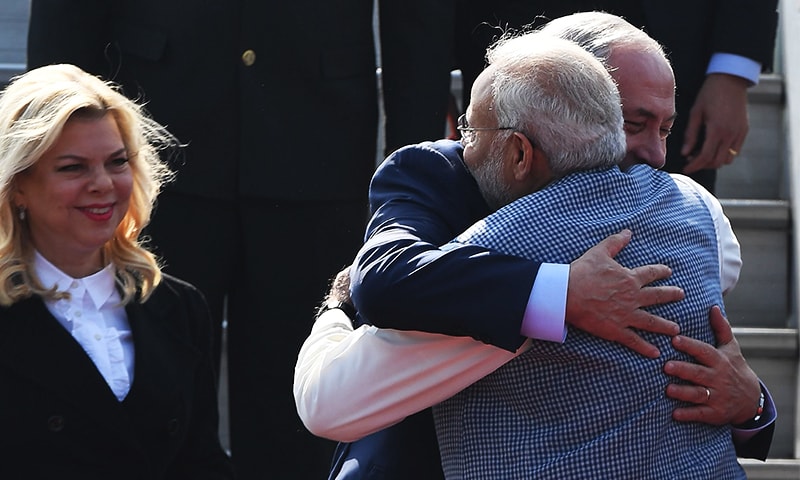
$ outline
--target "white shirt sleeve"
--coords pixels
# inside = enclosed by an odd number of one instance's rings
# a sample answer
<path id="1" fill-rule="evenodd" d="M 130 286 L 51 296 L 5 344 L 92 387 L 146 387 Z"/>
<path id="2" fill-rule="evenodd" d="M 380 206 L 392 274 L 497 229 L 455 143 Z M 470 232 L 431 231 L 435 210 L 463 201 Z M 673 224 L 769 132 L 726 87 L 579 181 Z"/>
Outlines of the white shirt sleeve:
<path id="1" fill-rule="evenodd" d="M 738 281 L 742 265 L 740 246 L 729 220 L 725 215 L 719 201 L 707 190 L 689 177 L 678 174 L 670 174 L 675 182 L 695 190 L 701 197 L 709 210 L 714 222 L 717 237 L 720 274 L 720 279 L 723 295 L 731 291 Z"/>
<path id="2" fill-rule="evenodd" d="M 353 331 L 348 318 L 343 312 L 334 309 L 324 313 L 315 323 L 299 353 L 295 369 L 293 390 L 298 413 L 308 430 L 316 435 L 338 441 L 351 442 L 399 422 L 407 416 L 439 403 L 487 375 L 530 347 L 530 339 L 515 353 L 476 341 L 469 337 L 454 337 L 431 333 L 393 330 L 364 325 Z"/>

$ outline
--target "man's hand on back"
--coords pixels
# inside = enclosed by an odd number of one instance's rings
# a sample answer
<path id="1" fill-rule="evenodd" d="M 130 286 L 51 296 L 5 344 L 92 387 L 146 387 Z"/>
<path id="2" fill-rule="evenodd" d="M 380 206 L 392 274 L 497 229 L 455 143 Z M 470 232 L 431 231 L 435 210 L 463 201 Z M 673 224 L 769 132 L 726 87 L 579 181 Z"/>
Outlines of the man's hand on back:
<path id="1" fill-rule="evenodd" d="M 672 274 L 670 268 L 664 265 L 648 265 L 630 269 L 622 266 L 613 259 L 630 241 L 631 233 L 628 229 L 608 237 L 571 263 L 567 297 L 566 320 L 567 324 L 601 338 L 619 343 L 647 357 L 655 358 L 661 355 L 657 347 L 643 339 L 635 330 L 639 330 L 673 336 L 679 334 L 679 326 L 675 323 L 641 310 L 645 307 L 681 300 L 685 297 L 682 289 L 672 286 L 646 286 L 654 281 L 667 278 Z"/>
<path id="2" fill-rule="evenodd" d="M 666 373 L 691 383 L 672 383 L 666 388 L 667 397 L 695 404 L 676 409 L 672 417 L 676 420 L 686 422 L 701 422 L 716 425 L 744 423 L 754 417 L 761 391 L 758 377 L 747 363 L 727 321 L 718 306 L 713 306 L 710 315 L 710 323 L 716 337 L 717 347 L 698 340 L 682 336 L 675 337 L 672 342 L 676 349 L 692 356 L 697 362 L 687 362 L 672 360 L 666 363 L 664 369 Z"/>

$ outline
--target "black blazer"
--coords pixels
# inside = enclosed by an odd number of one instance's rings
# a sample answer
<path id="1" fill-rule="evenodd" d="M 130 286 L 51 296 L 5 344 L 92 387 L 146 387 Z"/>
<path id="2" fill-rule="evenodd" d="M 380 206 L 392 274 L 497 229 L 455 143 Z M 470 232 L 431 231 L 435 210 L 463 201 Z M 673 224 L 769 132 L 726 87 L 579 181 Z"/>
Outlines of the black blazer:
<path id="1" fill-rule="evenodd" d="M 126 308 L 133 334 L 135 350 L 134 380 L 130 392 L 123 402 L 118 401 L 84 350 L 49 312 L 40 297 L 33 297 L 0 309 L 0 422 L 3 432 L 0 442 L 0 478 L 49 479 L 53 478 L 116 479 L 232 479 L 228 457 L 221 448 L 218 437 L 218 418 L 215 382 L 209 355 L 209 315 L 202 296 L 190 285 L 167 276 L 145 304 L 131 303 Z"/>
<path id="2" fill-rule="evenodd" d="M 176 159 L 179 175 L 171 190 L 212 198 L 233 198 L 238 195 L 285 200 L 365 200 L 367 184 L 375 166 L 377 123 L 377 98 L 371 0 L 342 0 L 334 2 L 318 0 L 267 1 L 260 0 L 32 0 L 28 42 L 28 68 L 53 63 L 71 63 L 122 84 L 128 97 L 144 99 L 151 114 L 188 146 L 182 159 Z"/>

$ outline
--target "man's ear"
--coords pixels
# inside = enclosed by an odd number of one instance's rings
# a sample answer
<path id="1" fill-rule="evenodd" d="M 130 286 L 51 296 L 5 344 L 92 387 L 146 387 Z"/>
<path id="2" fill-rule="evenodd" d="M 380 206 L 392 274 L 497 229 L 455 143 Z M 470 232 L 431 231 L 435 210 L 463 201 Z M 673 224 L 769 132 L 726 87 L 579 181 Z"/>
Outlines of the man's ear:
<path id="1" fill-rule="evenodd" d="M 511 147 L 514 152 L 513 174 L 516 181 L 525 181 L 531 173 L 534 168 L 536 150 L 528 138 L 523 133 L 514 131 L 510 140 L 512 143 Z"/>
<path id="2" fill-rule="evenodd" d="M 537 190 L 550 182 L 553 176 L 550 168 L 549 161 L 542 150 L 536 147 L 527 136 L 520 132 L 514 132 L 512 138 L 512 147 L 516 153 L 513 169 L 514 179 L 519 182 L 528 186 L 529 191 Z"/>

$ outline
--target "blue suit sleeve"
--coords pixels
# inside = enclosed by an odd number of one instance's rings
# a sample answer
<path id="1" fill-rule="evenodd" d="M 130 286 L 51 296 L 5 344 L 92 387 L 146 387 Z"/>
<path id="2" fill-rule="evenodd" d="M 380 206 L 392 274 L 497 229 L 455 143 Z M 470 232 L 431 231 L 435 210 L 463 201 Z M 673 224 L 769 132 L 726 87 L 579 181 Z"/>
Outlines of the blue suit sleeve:
<path id="1" fill-rule="evenodd" d="M 391 155 L 374 174 L 370 189 L 370 203 L 373 214 L 367 229 L 365 244 L 359 252 L 351 272 L 352 297 L 362 322 L 385 328 L 416 330 L 460 336 L 468 336 L 513 352 L 525 339 L 519 334 L 522 319 L 539 266 L 537 262 L 505 255 L 476 246 L 462 246 L 445 250 L 439 248 L 476 221 L 490 213 L 472 177 L 461 160 L 461 147 L 457 142 L 439 141 L 404 148 Z"/>
<path id="2" fill-rule="evenodd" d="M 734 426 L 734 445 L 736 450 L 737 456 L 745 458 L 753 458 L 765 461 L 768 455 L 774 435 L 775 421 L 777 417 L 777 410 L 772 397 L 766 386 L 760 381 L 762 391 L 765 395 L 765 400 L 764 413 L 761 419 L 769 422 L 762 427 L 755 427 L 759 428 L 758 432 L 750 438 L 743 442 L 736 441 L 736 426 Z"/>

